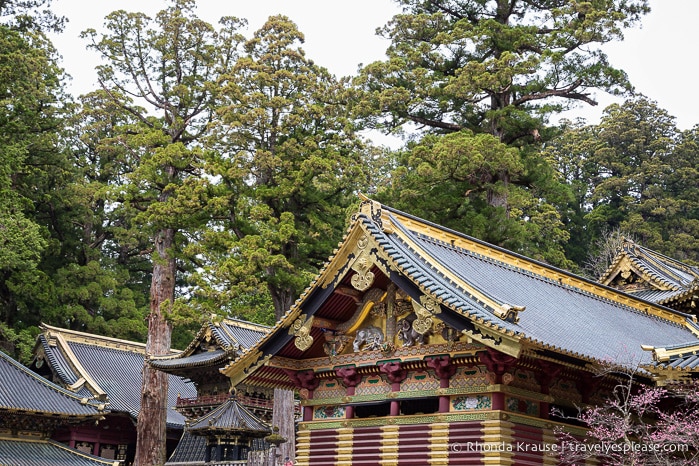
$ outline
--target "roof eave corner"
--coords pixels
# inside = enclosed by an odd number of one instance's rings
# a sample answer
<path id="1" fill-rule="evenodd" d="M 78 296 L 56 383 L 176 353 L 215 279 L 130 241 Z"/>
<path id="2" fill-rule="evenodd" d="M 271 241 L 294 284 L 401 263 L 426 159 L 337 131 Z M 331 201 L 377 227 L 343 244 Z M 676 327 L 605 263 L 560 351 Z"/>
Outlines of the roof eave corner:
<path id="1" fill-rule="evenodd" d="M 370 219 L 375 224 L 386 234 L 392 234 L 395 230 L 389 215 L 389 211 L 380 203 L 360 194 L 360 199 L 362 199 L 360 205 L 358 214 L 363 215 Z"/>

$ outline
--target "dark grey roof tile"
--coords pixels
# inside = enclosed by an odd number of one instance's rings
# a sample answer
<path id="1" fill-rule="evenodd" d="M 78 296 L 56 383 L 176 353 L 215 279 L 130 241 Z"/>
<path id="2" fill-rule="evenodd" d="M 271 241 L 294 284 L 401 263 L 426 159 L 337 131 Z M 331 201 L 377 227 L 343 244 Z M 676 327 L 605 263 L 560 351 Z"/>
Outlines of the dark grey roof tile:
<path id="1" fill-rule="evenodd" d="M 18 439 L 0 439 L 0 465 L 5 466 L 94 466 L 115 465 L 120 464 L 116 461 L 110 461 L 80 452 L 53 441 L 29 441 Z"/>
<path id="2" fill-rule="evenodd" d="M 650 355 L 641 349 L 641 345 L 663 345 L 688 341 L 696 338 L 686 326 L 653 316 L 570 285 L 561 283 L 548 278 L 420 234 L 408 228 L 392 215 L 392 225 L 402 231 L 402 235 L 389 235 L 377 229 L 372 230 L 377 237 L 389 241 L 393 248 L 391 258 L 401 265 L 402 270 L 420 284 L 430 284 L 424 288 L 434 295 L 440 288 L 451 291 L 452 299 L 444 299 L 445 303 L 456 309 L 470 309 L 473 317 L 552 348 L 598 360 L 627 358 L 631 362 L 650 363 Z M 438 263 L 457 277 L 457 282 L 466 284 L 496 302 L 525 307 L 518 324 L 503 321 L 482 303 L 476 302 L 467 291 L 431 267 L 430 263 Z M 418 253 L 399 239 L 403 234 L 425 252 Z M 453 231 L 448 232 L 479 242 Z M 374 223 L 366 217 L 365 223 Z M 542 263 L 542 267 L 553 268 Z M 515 254 L 502 250 L 506 254 Z"/>
<path id="3" fill-rule="evenodd" d="M 165 464 L 167 466 L 186 466 L 205 465 L 204 461 L 206 452 L 206 437 L 193 435 L 187 430 L 185 430 L 175 450 Z"/>
<path id="4" fill-rule="evenodd" d="M 234 395 L 218 407 L 194 422 L 187 428 L 190 432 L 196 435 L 212 430 L 231 432 L 244 432 L 258 437 L 262 437 L 272 432 L 269 426 L 260 420 L 238 402 Z"/>
<path id="5" fill-rule="evenodd" d="M 0 351 L 0 410 L 8 409 L 49 414 L 61 414 L 79 416 L 99 415 L 96 405 L 84 403 L 82 399 L 65 389 L 49 381 L 30 370 L 4 353 Z"/>
<path id="6" fill-rule="evenodd" d="M 80 363 L 100 387 L 109 395 L 109 410 L 127 412 L 136 417 L 140 409 L 142 372 L 145 355 L 131 351 L 127 351 L 75 342 L 69 342 L 69 346 L 78 359 Z M 176 404 L 178 393 L 185 398 L 196 396 L 195 386 L 180 377 L 169 375 L 168 406 L 172 407 Z M 167 422 L 172 426 L 183 426 L 185 418 L 178 412 L 173 409 L 168 409 Z"/>

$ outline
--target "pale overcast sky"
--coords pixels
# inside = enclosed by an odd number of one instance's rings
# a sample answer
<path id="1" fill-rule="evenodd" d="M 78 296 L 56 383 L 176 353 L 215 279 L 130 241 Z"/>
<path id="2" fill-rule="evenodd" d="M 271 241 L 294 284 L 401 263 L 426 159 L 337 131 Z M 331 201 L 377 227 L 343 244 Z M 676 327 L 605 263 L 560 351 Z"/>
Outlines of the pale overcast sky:
<path id="1" fill-rule="evenodd" d="M 382 59 L 388 43 L 375 35 L 376 28 L 384 25 L 398 10 L 393 0 L 263 0 L 243 1 L 199 0 L 197 13 L 200 17 L 216 25 L 220 16 L 229 15 L 249 19 L 248 36 L 261 26 L 270 15 L 285 14 L 295 22 L 307 38 L 304 46 L 307 56 L 339 76 L 355 74 L 359 64 Z M 699 0 L 650 0 L 652 12 L 644 18 L 642 27 L 627 31 L 625 42 L 605 47 L 612 64 L 627 71 L 637 90 L 654 100 L 676 118 L 680 129 L 688 129 L 698 123 L 699 93 L 695 89 L 697 62 L 693 49 L 699 42 L 699 28 L 696 20 L 699 16 Z M 141 11 L 152 15 L 166 5 L 165 0 L 114 0 L 110 1 L 54 0 L 52 8 L 56 13 L 67 16 L 70 21 L 64 33 L 52 40 L 63 57 L 63 66 L 72 77 L 71 92 L 76 95 L 94 89 L 96 85 L 94 66 L 98 63 L 95 54 L 85 50 L 86 42 L 79 38 L 80 32 L 88 28 L 100 29 L 105 15 L 114 10 Z M 598 94 L 599 106 L 592 108 L 586 105 L 568 114 L 570 118 L 583 115 L 590 123 L 595 123 L 603 110 L 612 100 L 602 94 Z"/>

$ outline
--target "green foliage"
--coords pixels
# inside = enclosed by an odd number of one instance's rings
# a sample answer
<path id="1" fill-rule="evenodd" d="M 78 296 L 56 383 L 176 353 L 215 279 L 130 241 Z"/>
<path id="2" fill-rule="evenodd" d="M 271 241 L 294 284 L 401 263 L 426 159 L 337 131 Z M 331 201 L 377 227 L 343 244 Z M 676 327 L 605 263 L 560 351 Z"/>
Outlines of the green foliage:
<path id="1" fill-rule="evenodd" d="M 2 0 L 0 3 L 0 23 L 18 31 L 25 32 L 33 31 L 36 32 L 62 32 L 67 18 L 57 16 L 47 8 L 50 6 L 50 0 Z"/>
<path id="2" fill-rule="evenodd" d="M 411 144 L 399 157 L 398 167 L 393 173 L 389 187 L 380 192 L 380 198 L 390 199 L 392 205 L 440 224 L 541 260 L 563 266 L 571 265 L 564 256 L 562 246 L 568 239 L 568 234 L 562 226 L 558 212 L 545 198 L 541 192 L 525 189 L 513 181 L 528 172 L 521 148 L 509 147 L 490 134 L 474 134 L 467 130 L 447 135 L 427 135 L 418 143 Z M 507 183 L 497 178 L 501 172 L 507 172 L 511 182 Z M 507 203 L 497 205 L 492 201 L 496 198 L 508 199 Z"/>
<path id="3" fill-rule="evenodd" d="M 57 155 L 55 132 L 58 119 L 59 70 L 54 61 L 53 50 L 41 34 L 29 32 L 22 34 L 0 25 L 0 116 L 0 320 L 12 326 L 36 309 L 27 309 L 22 294 L 14 291 L 22 286 L 24 277 L 35 275 L 44 250 L 48 245 L 39 203 L 50 197 L 50 192 L 38 181 L 53 168 L 47 162 Z"/>
<path id="4" fill-rule="evenodd" d="M 581 253 L 591 249 L 595 255 L 601 253 L 595 245 L 604 244 L 605 232 L 619 230 L 631 235 L 643 245 L 675 258 L 692 262 L 699 260 L 699 244 L 695 240 L 699 218 L 696 170 L 699 154 L 696 143 L 696 130 L 680 133 L 676 128 L 674 118 L 647 98 L 643 97 L 607 107 L 600 123 L 592 126 L 573 125 L 564 132 L 561 138 L 548 146 L 547 155 L 573 188 L 577 199 L 570 206 L 567 222 L 573 236 L 571 251 L 578 251 L 570 257 L 582 266 L 587 257 Z"/>
<path id="5" fill-rule="evenodd" d="M 101 53 L 107 61 L 97 69 L 104 90 L 89 97 L 91 106 L 85 108 L 84 122 L 98 130 L 99 137 L 84 143 L 93 162 L 99 161 L 106 171 L 99 174 L 99 194 L 109 207 L 105 214 L 112 220 L 108 246 L 119 262 L 138 266 L 140 280 L 152 278 L 151 296 L 156 297 L 150 312 L 162 312 L 171 317 L 173 310 L 159 307 L 174 303 L 177 265 L 186 272 L 191 266 L 191 257 L 182 256 L 182 252 L 189 239 L 205 226 L 208 219 L 209 182 L 204 175 L 204 151 L 201 142 L 214 116 L 218 75 L 226 70 L 235 54 L 239 37 L 235 30 L 242 23 L 233 18 L 225 18 L 219 31 L 194 15 L 194 1 L 182 0 L 159 12 L 154 21 L 142 13 L 112 12 L 107 18 L 108 33 L 99 37 L 93 29 L 82 34 L 92 40 L 91 47 Z"/>
<path id="6" fill-rule="evenodd" d="M 395 17 L 379 32 L 391 41 L 386 62 L 375 62 L 364 68 L 357 82 L 366 93 L 356 109 L 375 126 L 392 129 L 411 123 L 442 131 L 455 131 L 464 128 L 492 134 L 509 144 L 532 135 L 533 130 L 540 131 L 547 116 L 576 102 L 596 104 L 590 95 L 591 88 L 623 94 L 631 89 L 624 72 L 611 66 L 599 45 L 622 37 L 622 29 L 636 22 L 649 11 L 646 0 L 598 0 L 586 2 L 501 0 L 485 2 L 481 0 L 400 0 L 404 13 Z"/>
<path id="7" fill-rule="evenodd" d="M 191 269 L 194 258 L 183 255 L 187 242 L 206 227 L 209 216 L 210 181 L 205 174 L 203 141 L 214 117 L 219 75 L 227 71 L 236 52 L 239 22 L 233 18 L 224 19 L 220 31 L 196 17 L 194 0 L 175 0 L 153 20 L 144 14 L 115 11 L 106 17 L 106 34 L 99 35 L 92 29 L 82 34 L 91 40 L 90 47 L 100 53 L 106 61 L 97 69 L 102 91 L 93 102 L 97 103 L 106 117 L 111 111 L 119 115 L 116 126 L 102 127 L 105 131 L 97 145 L 97 156 L 103 149 L 107 160 L 117 157 L 120 176 L 108 183 L 105 191 L 110 202 L 111 216 L 120 220 L 120 230 L 113 237 L 127 250 L 146 245 L 141 254 L 149 256 L 151 266 L 149 302 L 147 352 L 151 354 L 165 354 L 171 348 L 173 320 L 178 319 L 176 303 L 178 284 L 183 284 L 183 273 Z M 166 376 L 146 366 L 137 434 L 136 464 L 161 464 L 164 457 L 166 400 L 158 394 L 167 384 Z"/>
<path id="8" fill-rule="evenodd" d="M 28 328 L 16 331 L 0 321 L 0 350 L 5 352 L 26 365 L 31 361 L 33 353 L 32 352 L 39 330 L 37 327 Z"/>
<path id="9" fill-rule="evenodd" d="M 357 78 L 353 109 L 368 127 L 392 131 L 411 130 L 415 143 L 406 146 L 408 153 L 397 158 L 395 171 L 388 177 L 391 187 L 379 193 L 388 204 L 411 205 L 408 210 L 502 246 L 563 267 L 574 266 L 564 255 L 569 235 L 565 228 L 572 193 L 556 174 L 548 159 L 540 154 L 541 144 L 550 141 L 557 131 L 546 127 L 549 116 L 580 102 L 596 105 L 590 94 L 595 89 L 621 95 L 632 90 L 625 73 L 612 67 L 598 45 L 621 38 L 621 29 L 638 21 L 648 10 L 647 1 L 603 0 L 589 2 L 496 0 L 487 2 L 476 0 L 448 0 L 440 1 L 400 0 L 404 10 L 379 32 L 391 41 L 386 61 L 368 64 Z M 489 148 L 484 155 L 481 135 L 490 135 Z"/>
<path id="10" fill-rule="evenodd" d="M 353 193 L 365 187 L 368 181 L 367 148 L 356 134 L 344 106 L 344 86 L 324 69 L 307 59 L 299 44 L 304 39 L 295 24 L 284 16 L 271 17 L 244 45 L 244 53 L 222 80 L 220 115 L 222 122 L 213 138 L 217 151 L 211 154 L 210 175 L 218 181 L 215 203 L 217 219 L 192 252 L 207 257 L 207 264 L 196 276 L 201 292 L 219 306 L 224 306 L 232 312 L 243 302 L 272 302 L 277 317 L 286 311 L 317 271 L 339 240 L 345 222 L 344 209 L 356 199 Z"/>

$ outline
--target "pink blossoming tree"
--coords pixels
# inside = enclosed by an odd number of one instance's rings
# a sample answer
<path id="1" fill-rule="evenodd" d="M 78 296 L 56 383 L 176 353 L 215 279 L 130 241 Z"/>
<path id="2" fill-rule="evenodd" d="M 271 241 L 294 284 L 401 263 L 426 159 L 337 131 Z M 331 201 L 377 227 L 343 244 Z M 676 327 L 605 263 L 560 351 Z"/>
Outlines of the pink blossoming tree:
<path id="1" fill-rule="evenodd" d="M 614 377 L 618 382 L 603 405 L 584 408 L 573 419 L 582 422 L 588 429 L 586 436 L 582 438 L 574 436 L 563 428 L 557 429 L 559 465 L 583 465 L 589 459 L 594 459 L 601 465 L 615 465 L 652 466 L 667 465 L 680 466 L 699 465 L 699 384 L 695 383 L 662 387 L 649 386 L 639 383 L 638 372 L 621 371 L 616 367 L 605 371 L 605 375 Z M 560 411 L 554 410 L 555 415 L 564 417 Z"/>

